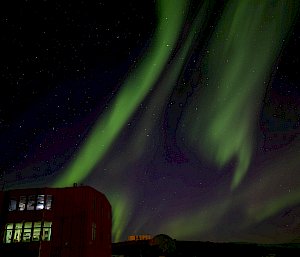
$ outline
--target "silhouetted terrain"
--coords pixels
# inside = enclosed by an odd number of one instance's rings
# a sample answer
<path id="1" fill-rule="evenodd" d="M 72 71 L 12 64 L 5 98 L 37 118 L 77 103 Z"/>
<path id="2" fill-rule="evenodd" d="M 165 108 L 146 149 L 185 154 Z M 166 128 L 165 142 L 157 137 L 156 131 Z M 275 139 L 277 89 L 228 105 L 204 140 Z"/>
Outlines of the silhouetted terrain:
<path id="1" fill-rule="evenodd" d="M 271 244 L 225 243 L 199 242 L 200 241 L 180 241 L 174 240 L 175 244 L 175 249 L 173 246 L 170 251 L 166 246 L 162 247 L 159 245 L 155 245 L 151 244 L 151 241 L 132 241 L 116 243 L 112 243 L 112 250 L 113 256 L 136 257 L 148 257 L 163 256 L 178 257 L 223 256 L 231 256 L 229 257 L 238 256 L 265 257 L 300 256 L 300 244 Z"/>

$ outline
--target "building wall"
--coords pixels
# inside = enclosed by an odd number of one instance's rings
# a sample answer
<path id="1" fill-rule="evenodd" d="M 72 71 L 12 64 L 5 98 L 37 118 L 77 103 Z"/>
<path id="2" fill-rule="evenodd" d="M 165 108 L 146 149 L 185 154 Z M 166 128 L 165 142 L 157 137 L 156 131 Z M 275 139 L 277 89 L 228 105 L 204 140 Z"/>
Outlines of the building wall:
<path id="1" fill-rule="evenodd" d="M 0 213 L 2 213 L 3 204 L 4 192 L 2 191 L 0 191 Z"/>
<path id="2" fill-rule="evenodd" d="M 52 188 L 13 190 L 5 193 L 5 197 L 7 201 L 12 197 L 18 198 L 22 195 L 37 195 L 41 194 L 48 195 L 53 195 L 52 210 L 39 210 L 7 211 L 7 204 L 1 204 L 0 206 L 6 206 L 1 215 L 5 220 L 5 224 L 9 222 L 33 221 L 52 221 L 51 241 L 47 241 L 27 243 L 19 243 L 3 244 L 6 248 L 23 245 L 28 248 L 32 248 L 39 251 L 41 257 L 82 257 L 89 256 L 87 257 L 99 256 L 106 257 L 111 256 L 111 207 L 105 196 L 91 187 L 83 186 L 78 187 L 62 188 Z M 2 224 L 1 229 L 2 232 L 1 241 L 3 241 L 4 226 Z"/>
<path id="3" fill-rule="evenodd" d="M 2 228 L 4 228 L 5 222 L 5 218 L 3 209 L 4 207 L 4 192 L 2 191 L 0 191 L 0 240 L 2 240 L 3 236 L 3 232 Z M 0 241 L 0 245 L 1 243 L 3 241 Z"/>

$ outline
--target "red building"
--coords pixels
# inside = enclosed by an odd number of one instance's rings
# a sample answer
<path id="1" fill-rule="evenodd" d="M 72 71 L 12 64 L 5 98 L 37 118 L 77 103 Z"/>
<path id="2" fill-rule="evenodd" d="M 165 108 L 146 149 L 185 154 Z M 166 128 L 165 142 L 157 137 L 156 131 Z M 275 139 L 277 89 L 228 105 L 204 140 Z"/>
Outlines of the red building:
<path id="1" fill-rule="evenodd" d="M 78 186 L 66 188 L 49 188 L 19 189 L 0 192 L 0 257 L 26 256 L 35 257 L 111 257 L 111 230 L 112 222 L 111 207 L 105 195 L 88 186 Z"/>

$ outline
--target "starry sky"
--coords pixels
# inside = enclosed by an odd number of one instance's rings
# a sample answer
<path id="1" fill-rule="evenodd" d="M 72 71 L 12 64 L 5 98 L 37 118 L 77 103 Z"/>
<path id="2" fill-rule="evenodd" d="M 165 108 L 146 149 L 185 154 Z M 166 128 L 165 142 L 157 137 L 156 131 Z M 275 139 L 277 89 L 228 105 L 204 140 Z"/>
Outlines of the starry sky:
<path id="1" fill-rule="evenodd" d="M 299 45 L 300 35 L 299 2 L 295 0 L 244 0 L 211 1 L 205 0 L 107 1 L 89 1 L 21 0 L 9 3 L 0 9 L 1 39 L 0 81 L 2 90 L 0 97 L 0 159 L 1 187 L 5 189 L 32 187 L 60 187 L 71 186 L 75 183 L 89 185 L 104 193 L 111 202 L 113 210 L 113 241 L 122 241 L 132 234 L 167 234 L 179 240 L 196 240 L 220 242 L 300 243 L 300 75 L 299 71 L 300 59 Z"/>

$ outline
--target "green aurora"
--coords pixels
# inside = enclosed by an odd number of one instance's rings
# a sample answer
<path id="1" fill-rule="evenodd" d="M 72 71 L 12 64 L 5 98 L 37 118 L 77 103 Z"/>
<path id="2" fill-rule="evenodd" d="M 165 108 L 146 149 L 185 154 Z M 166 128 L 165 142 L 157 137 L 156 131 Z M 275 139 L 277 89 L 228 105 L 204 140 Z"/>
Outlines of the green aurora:
<path id="1" fill-rule="evenodd" d="M 99 118 L 86 141 L 77 154 L 76 157 L 54 184 L 54 186 L 61 187 L 72 184 L 76 181 L 82 181 L 100 161 L 113 143 L 126 123 L 130 118 L 147 95 L 156 81 L 167 62 L 177 41 L 178 36 L 182 26 L 185 16 L 186 1 L 180 0 L 174 6 L 171 0 L 158 1 L 158 23 L 156 31 L 153 37 L 153 43 L 145 56 L 135 71 L 130 74 L 112 104 L 110 109 Z"/>
<path id="2" fill-rule="evenodd" d="M 175 46 L 183 24 L 187 10 L 187 1 L 183 0 L 177 0 L 175 6 L 172 0 L 162 0 L 157 2 L 158 24 L 152 40 L 152 44 L 141 62 L 136 69 L 130 74 L 111 105 L 112 107 L 100 117 L 94 126 L 85 142 L 81 147 L 75 158 L 61 175 L 55 182 L 53 186 L 58 187 L 64 187 L 85 179 L 101 160 L 110 148 L 130 118 L 134 113 L 155 84 L 170 57 Z M 108 195 L 114 210 L 114 218 L 113 232 L 115 240 L 118 240 L 124 225 L 126 218 L 123 221 L 119 220 L 122 215 L 118 215 L 119 203 L 123 203 L 128 202 L 126 197 L 122 196 L 123 199 L 118 199 L 118 203 L 114 201 L 113 193 Z"/>
<path id="3" fill-rule="evenodd" d="M 295 16 L 297 3 L 293 1 L 286 2 L 280 1 L 258 1 L 246 0 L 244 1 L 229 1 L 210 41 L 203 65 L 204 82 L 187 113 L 186 123 L 190 126 L 190 130 L 181 132 L 186 133 L 192 146 L 199 149 L 201 153 L 220 167 L 224 166 L 230 161 L 236 159 L 236 166 L 231 185 L 231 189 L 235 189 L 245 176 L 250 163 L 255 139 L 254 135 L 259 111 L 266 88 L 283 44 Z"/>
<path id="4" fill-rule="evenodd" d="M 193 95 L 193 101 L 185 112 L 184 123 L 189 124 L 189 128 L 179 132 L 187 135 L 189 146 L 214 164 L 221 168 L 231 161 L 236 159 L 236 165 L 231 183 L 231 190 L 236 189 L 246 175 L 250 164 L 253 150 L 257 117 L 265 90 L 290 27 L 295 16 L 297 1 L 289 1 L 287 5 L 280 1 L 267 0 L 263 1 L 254 1 L 248 0 L 242 1 L 234 0 L 228 2 L 208 44 L 207 50 L 201 61 L 201 69 L 206 79 L 199 78 L 199 91 Z M 188 13 L 188 1 L 182 0 L 177 0 L 175 5 L 172 0 L 159 0 L 157 4 L 158 24 L 152 39 L 152 43 L 144 57 L 134 70 L 129 74 L 116 97 L 109 106 L 112 106 L 101 115 L 92 128 L 89 135 L 74 158 L 52 186 L 59 187 L 68 186 L 84 180 L 102 160 L 116 141 L 122 130 L 143 101 L 151 92 L 167 65 L 172 68 L 162 80 L 157 94 L 153 93 L 152 105 L 162 109 L 164 104 L 172 89 L 177 83 L 188 56 L 193 46 L 197 45 L 197 36 L 201 33 L 203 24 L 207 14 L 207 7 L 211 5 L 211 1 L 205 1 L 190 30 L 189 34 L 175 56 L 174 51 L 179 43 L 178 40 Z M 224 203 L 217 203 L 208 208 L 207 212 L 200 210 L 175 218 L 165 225 L 166 231 L 173 235 L 180 237 L 179 232 L 183 235 L 194 235 L 200 230 L 204 232 L 213 227 L 212 222 L 216 224 L 232 203 L 227 199 Z M 111 189 L 107 194 L 113 208 L 113 235 L 115 242 L 120 239 L 129 219 L 129 211 L 133 204 L 127 188 L 120 192 Z M 146 144 L 142 138 L 132 144 L 137 149 Z M 151 128 L 149 121 L 146 117 L 142 123 Z M 214 214 L 216 207 L 220 210 L 219 214 Z M 200 227 L 193 226 L 198 219 Z M 189 225 L 184 225 L 187 219 L 191 221 Z M 273 213 L 263 215 L 262 219 Z M 290 202 L 295 202 L 294 196 Z M 250 211 L 250 216 L 254 214 Z"/>

